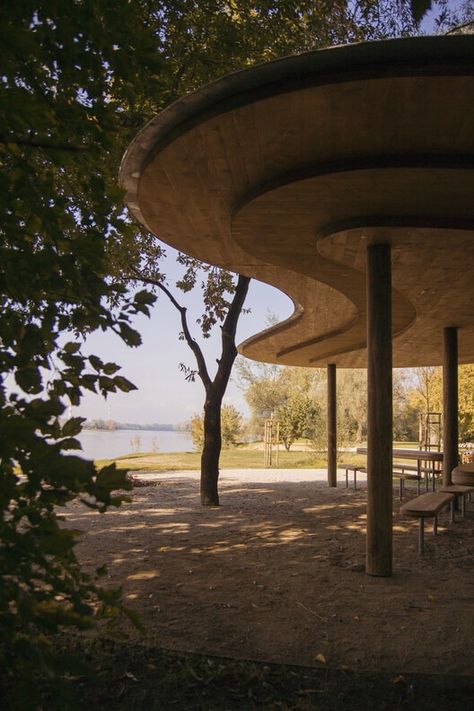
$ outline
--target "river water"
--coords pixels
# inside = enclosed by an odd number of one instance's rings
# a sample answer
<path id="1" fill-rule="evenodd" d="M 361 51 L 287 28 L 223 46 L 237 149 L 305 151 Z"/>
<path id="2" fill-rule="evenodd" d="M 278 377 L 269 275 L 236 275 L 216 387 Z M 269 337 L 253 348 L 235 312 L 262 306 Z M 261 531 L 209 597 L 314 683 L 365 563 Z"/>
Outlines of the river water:
<path id="1" fill-rule="evenodd" d="M 77 438 L 82 446 L 82 453 L 77 453 L 89 459 L 105 459 L 138 452 L 176 452 L 193 451 L 193 446 L 190 434 L 186 432 L 145 430 L 84 430 Z"/>

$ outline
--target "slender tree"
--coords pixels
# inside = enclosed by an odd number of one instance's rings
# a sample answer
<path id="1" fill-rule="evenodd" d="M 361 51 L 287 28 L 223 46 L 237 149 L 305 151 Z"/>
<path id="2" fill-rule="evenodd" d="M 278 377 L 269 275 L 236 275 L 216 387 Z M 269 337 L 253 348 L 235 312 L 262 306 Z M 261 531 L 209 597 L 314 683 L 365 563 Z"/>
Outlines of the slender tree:
<path id="1" fill-rule="evenodd" d="M 151 93 L 141 105 L 135 102 L 128 112 L 128 122 L 141 123 L 180 96 L 231 71 L 290 54 L 340 43 L 398 35 L 415 30 L 408 0 L 323 0 L 317 3 L 312 0 L 275 0 L 268 2 L 214 0 L 197 4 L 194 0 L 180 0 L 170 3 L 153 0 L 149 4 L 148 25 L 153 28 L 160 43 L 159 52 L 164 61 L 160 89 L 156 94 Z M 182 254 L 179 259 L 185 268 L 185 276 L 175 285 L 186 293 L 198 284 L 197 274 L 204 272 L 203 289 L 204 312 L 198 321 L 204 337 L 209 337 L 212 327 L 218 323 L 221 328 L 221 354 L 215 376 L 211 374 L 202 350 L 192 333 L 186 309 L 175 292 L 166 281 L 162 264 L 165 248 L 156 237 L 138 229 L 133 237 L 128 233 L 109 245 L 110 271 L 121 278 L 143 283 L 166 295 L 176 309 L 181 325 L 181 335 L 192 351 L 196 364 L 193 368 L 181 365 L 185 377 L 192 381 L 198 375 L 205 389 L 204 418 L 205 433 L 201 473 L 201 500 L 204 505 L 217 505 L 218 460 L 221 446 L 220 423 L 220 408 L 236 354 L 235 331 L 248 289 L 249 279 L 241 274 L 234 284 L 229 273 L 200 263 Z"/>
<path id="2" fill-rule="evenodd" d="M 221 415 L 222 403 L 237 353 L 236 342 L 236 331 L 239 317 L 243 309 L 250 281 L 248 277 L 238 275 L 235 285 L 230 273 L 206 267 L 208 279 L 205 283 L 205 303 L 208 299 L 207 307 L 200 320 L 201 329 L 205 337 L 208 337 L 211 329 L 216 323 L 220 323 L 221 339 L 221 351 L 214 377 L 210 372 L 201 347 L 193 335 L 188 321 L 187 308 L 179 303 L 163 279 L 158 279 L 135 272 L 135 276 L 145 283 L 154 287 L 166 295 L 179 314 L 181 329 L 181 336 L 192 351 L 195 361 L 195 368 L 190 368 L 181 362 L 180 366 L 187 380 L 192 381 L 199 377 L 204 387 L 205 393 L 203 428 L 203 442 L 201 458 L 201 469 L 200 492 L 202 506 L 219 506 L 218 484 L 219 472 L 219 460 L 222 443 L 221 430 Z M 187 263 L 188 269 L 181 283 L 182 288 L 186 291 L 194 287 L 199 271 L 200 263 L 181 256 L 182 261 Z"/>

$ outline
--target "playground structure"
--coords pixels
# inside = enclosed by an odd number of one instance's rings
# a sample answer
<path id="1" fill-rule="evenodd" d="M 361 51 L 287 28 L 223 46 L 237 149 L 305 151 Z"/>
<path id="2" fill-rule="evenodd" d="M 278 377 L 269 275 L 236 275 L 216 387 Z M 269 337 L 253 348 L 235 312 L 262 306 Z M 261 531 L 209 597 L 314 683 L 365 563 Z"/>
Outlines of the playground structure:
<path id="1" fill-rule="evenodd" d="M 264 467 L 266 468 L 274 466 L 278 466 L 279 462 L 280 425 L 279 421 L 272 418 L 267 418 L 264 423 Z"/>
<path id="2" fill-rule="evenodd" d="M 420 413 L 419 420 L 419 449 L 429 451 L 441 451 L 442 435 L 442 414 L 438 412 L 428 412 L 426 413 Z"/>

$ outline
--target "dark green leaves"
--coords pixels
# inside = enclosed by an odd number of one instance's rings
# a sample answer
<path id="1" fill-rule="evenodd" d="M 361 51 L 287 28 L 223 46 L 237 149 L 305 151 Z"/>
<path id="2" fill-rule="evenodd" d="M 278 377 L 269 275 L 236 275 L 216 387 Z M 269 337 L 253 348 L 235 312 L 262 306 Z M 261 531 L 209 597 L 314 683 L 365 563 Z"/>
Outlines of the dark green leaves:
<path id="1" fill-rule="evenodd" d="M 147 23 L 149 8 L 139 0 L 78 0 L 74 2 L 43 1 L 0 3 L 0 44 L 2 48 L 0 96 L 0 432 L 0 668 L 25 677 L 52 663 L 43 634 L 64 625 L 80 626 L 95 617 L 98 607 L 121 605 L 117 593 L 103 594 L 90 577 L 82 573 L 74 553 L 75 534 L 58 524 L 57 511 L 73 498 L 83 497 L 89 505 L 102 510 L 124 498 L 113 494 L 114 487 L 128 487 L 123 474 L 97 472 L 93 463 L 67 453 L 77 450 L 82 418 L 63 418 L 69 404 L 80 404 L 84 389 L 96 392 L 130 391 L 134 386 L 118 372 L 119 366 L 82 353 L 85 336 L 97 330 L 115 332 L 133 346 L 141 341 L 131 324 L 134 314 L 147 313 L 155 297 L 145 293 L 130 294 L 122 284 L 106 279 L 109 272 L 108 242 L 134 234 L 134 228 L 123 216 L 123 198 L 116 181 L 120 158 L 134 131 L 126 119 L 153 91 L 161 65 L 156 36 Z M 40 706 L 31 697 L 28 707 Z"/>
<path id="2" fill-rule="evenodd" d="M 120 335 L 124 341 L 127 345 L 136 347 L 141 344 L 141 337 L 139 333 L 134 329 L 130 327 L 127 323 L 119 323 L 119 329 Z"/>
<path id="3" fill-rule="evenodd" d="M 81 432 L 82 424 L 86 418 L 78 417 L 68 419 L 62 428 L 61 435 L 64 437 L 73 437 Z"/>
<path id="4" fill-rule="evenodd" d="M 42 381 L 39 369 L 33 365 L 22 368 L 18 368 L 15 373 L 15 379 L 20 388 L 27 393 L 37 393 L 41 392 L 42 386 Z"/>
<path id="5" fill-rule="evenodd" d="M 432 5 L 432 0 L 411 0 L 411 9 L 413 17 L 416 22 L 420 21 L 427 12 L 431 9 Z"/>
<path id="6" fill-rule="evenodd" d="M 116 376 L 113 380 L 115 387 L 123 392 L 129 392 L 137 389 L 136 386 L 123 376 Z"/>

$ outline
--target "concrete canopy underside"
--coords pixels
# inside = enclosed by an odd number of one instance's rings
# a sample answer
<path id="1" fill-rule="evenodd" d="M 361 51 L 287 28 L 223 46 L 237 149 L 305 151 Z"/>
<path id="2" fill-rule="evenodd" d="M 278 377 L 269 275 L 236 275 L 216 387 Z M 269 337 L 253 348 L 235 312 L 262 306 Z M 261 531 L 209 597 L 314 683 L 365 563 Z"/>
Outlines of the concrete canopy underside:
<path id="1" fill-rule="evenodd" d="M 474 362 L 474 279 L 471 274 L 474 253 L 474 36 L 456 36 L 394 40 L 345 46 L 291 57 L 230 75 L 175 103 L 149 123 L 133 142 L 123 160 L 121 175 L 128 205 L 140 221 L 170 245 L 201 260 L 262 280 L 289 294 L 296 306 L 290 319 L 246 341 L 239 349 L 248 357 L 268 362 L 321 367 L 330 362 L 343 367 L 367 367 L 365 248 L 371 244 L 390 244 L 392 257 L 393 365 L 399 367 L 442 364 L 443 357 L 442 329 L 447 326 L 459 327 L 459 362 Z"/>

